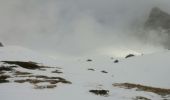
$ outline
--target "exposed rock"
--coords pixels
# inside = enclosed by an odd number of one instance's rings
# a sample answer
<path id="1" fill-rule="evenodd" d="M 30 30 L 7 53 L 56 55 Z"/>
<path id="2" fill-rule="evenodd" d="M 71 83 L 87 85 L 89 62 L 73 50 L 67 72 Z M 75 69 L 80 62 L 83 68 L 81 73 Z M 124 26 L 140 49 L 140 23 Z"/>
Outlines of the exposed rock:
<path id="1" fill-rule="evenodd" d="M 43 82 L 53 84 L 62 83 L 67 84 L 71 84 L 71 82 L 66 80 L 66 79 L 63 78 L 59 79 L 61 78 L 57 79 L 43 79 L 38 78 L 34 79 L 26 79 L 16 80 L 13 82 L 19 83 L 23 83 L 27 82 L 32 84 L 45 83 Z"/>
<path id="2" fill-rule="evenodd" d="M 138 91 L 152 92 L 162 96 L 170 95 L 170 89 L 166 89 L 153 87 L 141 85 L 139 84 L 125 83 L 117 83 L 113 84 L 114 87 L 118 87 L 128 89 L 134 89 L 134 88 Z"/>
<path id="3" fill-rule="evenodd" d="M 0 47 L 3 47 L 3 45 L 0 41 Z"/>
<path id="4" fill-rule="evenodd" d="M 13 70 L 12 67 L 4 66 L 0 66 L 0 71 L 12 71 Z"/>
<path id="5" fill-rule="evenodd" d="M 30 75 L 32 73 L 27 72 L 15 71 L 14 75 L 18 76 L 19 75 Z"/>
<path id="6" fill-rule="evenodd" d="M 156 7 L 152 8 L 152 9 L 150 13 L 149 17 L 145 24 L 146 29 L 147 28 L 156 29 L 160 28 L 168 30 L 170 29 L 170 15 L 167 13 L 163 11 L 157 7 Z"/>
<path id="7" fill-rule="evenodd" d="M 32 69 L 32 70 L 44 68 L 46 66 L 39 66 L 37 63 L 33 62 L 30 61 L 30 62 L 16 61 L 0 61 L 8 64 L 14 64 L 27 69 Z"/>
<path id="8" fill-rule="evenodd" d="M 156 42 L 160 42 L 158 43 L 162 45 L 167 49 L 169 49 L 170 47 L 170 39 L 169 41 L 170 35 L 170 14 L 169 14 L 166 12 L 157 7 L 153 7 L 151 11 L 149 17 L 146 21 L 144 25 L 144 28 L 146 36 L 148 36 L 148 34 L 154 37 L 154 35 L 159 37 L 161 37 L 157 39 L 155 38 L 157 40 L 153 40 Z M 161 38 L 161 41 L 156 41 L 159 40 L 160 40 Z"/>
<path id="9" fill-rule="evenodd" d="M 170 14 L 167 13 L 163 11 L 159 8 L 157 7 L 156 7 L 152 8 L 152 9 L 149 16 L 148 20 L 146 22 L 144 27 L 147 29 L 151 29 L 156 30 L 163 29 L 170 32 Z"/>
<path id="10" fill-rule="evenodd" d="M 118 63 L 119 61 L 120 60 L 115 60 L 114 63 Z"/>
<path id="11" fill-rule="evenodd" d="M 0 83 L 6 83 L 10 81 L 6 79 L 11 77 L 7 75 L 1 75 L 0 78 Z"/>
<path id="12" fill-rule="evenodd" d="M 100 72 L 105 73 L 109 73 L 107 71 L 103 70 Z"/>
<path id="13" fill-rule="evenodd" d="M 85 61 L 90 62 L 92 61 L 92 59 L 88 59 Z"/>
<path id="14" fill-rule="evenodd" d="M 124 58 L 127 58 L 135 56 L 134 54 L 129 54 Z"/>
<path id="15" fill-rule="evenodd" d="M 87 70 L 94 71 L 95 71 L 95 69 L 90 68 Z"/>
<path id="16" fill-rule="evenodd" d="M 96 95 L 107 96 L 109 95 L 109 90 L 90 90 L 89 92 L 96 94 Z"/>

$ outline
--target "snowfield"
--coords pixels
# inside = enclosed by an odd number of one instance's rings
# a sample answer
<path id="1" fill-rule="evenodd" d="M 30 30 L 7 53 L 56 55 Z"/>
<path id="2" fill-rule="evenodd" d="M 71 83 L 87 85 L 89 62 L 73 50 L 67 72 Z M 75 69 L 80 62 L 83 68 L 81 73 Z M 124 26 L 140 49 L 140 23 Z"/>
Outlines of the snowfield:
<path id="1" fill-rule="evenodd" d="M 9 46 L 5 47 L 0 47 L 0 67 L 3 71 L 0 70 L 0 76 L 6 75 L 8 77 L 4 79 L 0 79 L 0 81 L 10 81 L 8 82 L 0 82 L 0 96 L 2 100 L 170 100 L 170 94 L 168 89 L 170 89 L 170 81 L 169 77 L 170 69 L 170 51 L 166 51 L 158 53 L 140 56 L 127 58 L 127 59 L 124 58 L 118 59 L 119 63 L 114 63 L 116 58 L 111 59 L 110 57 L 106 56 L 102 56 L 84 57 L 76 59 L 65 59 L 67 60 L 59 59 L 54 59 L 50 57 L 41 54 L 25 48 L 13 46 Z M 131 88 L 112 86 L 116 83 L 124 83 L 139 84 L 152 87 L 159 88 L 167 89 L 165 95 L 161 95 L 158 93 L 150 91 L 146 90 L 139 90 L 137 87 Z M 26 68 L 26 65 L 5 63 L 1 61 L 13 61 L 27 62 L 27 64 L 36 64 L 43 68 L 31 69 Z M 107 90 L 106 94 L 100 94 L 96 95 L 95 93 L 88 92 L 91 90 Z M 4 66 L 10 69 L 2 69 Z M 87 59 L 91 59 L 93 61 L 87 61 Z M 37 63 L 31 63 L 35 61 Z M 13 62 L 11 63 L 17 63 Z"/>

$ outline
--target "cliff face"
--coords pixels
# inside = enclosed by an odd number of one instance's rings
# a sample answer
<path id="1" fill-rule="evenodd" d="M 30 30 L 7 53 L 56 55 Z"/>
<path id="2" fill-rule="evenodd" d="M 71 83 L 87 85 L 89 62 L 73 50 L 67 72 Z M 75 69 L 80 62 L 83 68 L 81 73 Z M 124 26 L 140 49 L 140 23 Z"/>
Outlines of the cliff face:
<path id="1" fill-rule="evenodd" d="M 170 14 L 167 13 L 156 7 L 154 7 L 151 11 L 149 17 L 146 22 L 144 26 L 146 30 L 147 29 L 151 29 L 156 30 L 163 29 L 170 32 Z"/>

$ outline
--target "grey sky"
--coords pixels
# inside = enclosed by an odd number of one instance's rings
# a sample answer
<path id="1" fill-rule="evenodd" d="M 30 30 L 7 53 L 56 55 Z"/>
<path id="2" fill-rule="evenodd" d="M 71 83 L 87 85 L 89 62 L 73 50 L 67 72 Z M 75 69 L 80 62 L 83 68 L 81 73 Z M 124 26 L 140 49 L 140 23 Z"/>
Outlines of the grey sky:
<path id="1" fill-rule="evenodd" d="M 109 47 L 120 47 L 133 49 L 135 47 L 140 48 L 139 43 L 141 47 L 142 45 L 132 32 L 131 29 L 135 28 L 141 25 L 146 19 L 148 15 L 151 8 L 157 6 L 166 11 L 170 12 L 170 0 L 0 0 L 0 40 L 8 45 L 19 45 L 47 53 L 51 54 L 78 55 L 85 55 L 88 53 L 92 53 L 96 52 L 101 49 Z"/>

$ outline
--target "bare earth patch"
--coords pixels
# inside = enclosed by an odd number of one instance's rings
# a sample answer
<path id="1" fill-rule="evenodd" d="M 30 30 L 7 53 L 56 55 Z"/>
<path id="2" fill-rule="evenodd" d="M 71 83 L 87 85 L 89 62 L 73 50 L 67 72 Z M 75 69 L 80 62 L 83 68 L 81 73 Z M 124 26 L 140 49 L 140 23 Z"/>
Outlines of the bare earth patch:
<path id="1" fill-rule="evenodd" d="M 6 79 L 11 77 L 7 75 L 0 75 L 0 83 L 8 83 L 10 81 L 8 80 Z"/>
<path id="2" fill-rule="evenodd" d="M 17 71 L 13 74 L 16 75 L 30 75 L 32 73 L 26 72 Z"/>
<path id="3" fill-rule="evenodd" d="M 47 82 L 51 84 L 63 83 L 67 84 L 71 84 L 71 82 L 66 80 L 66 79 L 58 77 L 57 79 L 28 79 L 16 80 L 13 82 L 21 83 L 30 82 L 28 83 L 35 84 L 45 82 Z"/>
<path id="4" fill-rule="evenodd" d="M 0 75 L 6 73 L 4 71 L 0 71 Z"/>
<path id="5" fill-rule="evenodd" d="M 113 84 L 113 86 L 122 88 L 129 89 L 135 88 L 138 90 L 136 91 L 141 91 L 152 92 L 162 96 L 170 95 L 170 89 L 157 88 L 155 87 L 146 86 L 138 84 L 124 83 L 117 83 Z"/>
<path id="6" fill-rule="evenodd" d="M 103 70 L 100 72 L 107 74 L 105 73 L 109 73 L 107 71 Z"/>
<path id="7" fill-rule="evenodd" d="M 55 85 L 59 83 L 68 84 L 73 84 L 71 82 L 61 77 L 50 77 L 42 75 L 29 75 L 31 76 L 26 76 L 30 78 L 28 79 L 15 80 L 14 82 L 19 83 L 23 83 L 27 82 L 35 86 L 33 87 L 36 89 L 49 89 L 54 88 L 57 86 Z M 37 85 L 40 83 L 47 83 L 51 85 Z M 32 78 L 34 79 L 31 79 Z"/>
<path id="8" fill-rule="evenodd" d="M 37 63 L 29 61 L 30 62 L 16 61 L 0 61 L 4 63 L 1 65 L 0 66 L 0 83 L 4 83 L 9 82 L 8 78 L 12 78 L 12 81 L 11 82 L 21 83 L 25 83 L 25 82 L 29 83 L 33 85 L 35 89 L 49 89 L 54 88 L 56 87 L 58 83 L 67 84 L 72 84 L 71 82 L 61 77 L 57 77 L 42 75 L 34 75 L 34 73 L 19 71 L 16 69 L 14 69 L 20 67 L 30 70 L 36 70 L 40 71 L 44 70 L 44 71 L 50 68 L 60 69 L 62 68 L 56 67 L 42 66 Z M 55 70 L 53 71 L 51 72 L 53 73 L 64 73 L 59 70 Z M 7 71 L 8 72 L 12 73 L 12 76 L 4 75 Z M 46 83 L 49 85 L 41 85 L 41 83 L 46 84 Z M 17 79 L 14 78 L 18 77 L 17 78 Z"/>
<path id="9" fill-rule="evenodd" d="M 30 62 L 17 61 L 1 61 L 8 64 L 14 64 L 27 69 L 32 69 L 32 70 L 44 68 L 44 66 L 39 66 L 37 63 L 29 61 Z"/>
<path id="10" fill-rule="evenodd" d="M 13 70 L 11 66 L 0 66 L 0 72 L 5 71 L 12 71 Z"/>

